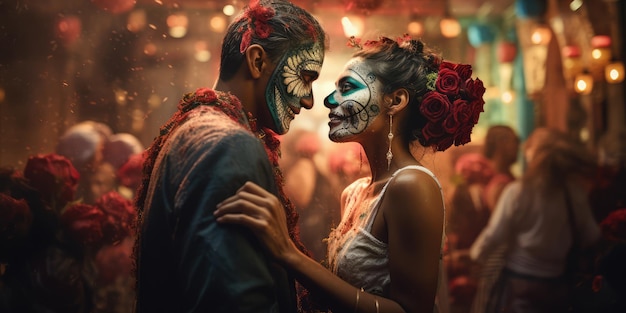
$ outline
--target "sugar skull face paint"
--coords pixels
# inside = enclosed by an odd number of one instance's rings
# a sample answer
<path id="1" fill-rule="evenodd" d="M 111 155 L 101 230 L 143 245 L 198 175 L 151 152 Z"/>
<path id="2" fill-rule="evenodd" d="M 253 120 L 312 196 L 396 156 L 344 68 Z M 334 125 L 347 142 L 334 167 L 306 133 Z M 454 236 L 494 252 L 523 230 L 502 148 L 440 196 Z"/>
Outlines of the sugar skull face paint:
<path id="1" fill-rule="evenodd" d="M 295 115 L 299 113 L 302 106 L 301 101 L 304 97 L 312 100 L 312 83 L 319 77 L 324 57 L 324 51 L 321 43 L 315 43 L 309 45 L 303 46 L 286 54 L 278 64 L 271 77 L 267 87 L 266 96 L 266 100 L 276 127 L 275 131 L 279 134 L 286 133 Z"/>
<path id="2" fill-rule="evenodd" d="M 382 83 L 373 73 L 370 65 L 359 58 L 355 58 L 348 62 L 344 70 L 340 75 L 336 85 L 336 90 L 325 98 L 324 105 L 331 109 L 329 116 L 330 120 L 329 125 L 330 126 L 329 137 L 331 140 L 340 142 L 344 139 L 363 132 L 380 113 L 381 108 L 379 102 L 382 97 Z"/>

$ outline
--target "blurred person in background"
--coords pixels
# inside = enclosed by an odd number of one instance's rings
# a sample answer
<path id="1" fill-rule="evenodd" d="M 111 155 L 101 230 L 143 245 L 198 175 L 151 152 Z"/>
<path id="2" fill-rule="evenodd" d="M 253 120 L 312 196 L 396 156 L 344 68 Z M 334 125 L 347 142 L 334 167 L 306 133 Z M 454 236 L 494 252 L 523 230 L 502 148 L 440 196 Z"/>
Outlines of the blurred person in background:
<path id="1" fill-rule="evenodd" d="M 482 199 L 488 212 L 487 221 L 491 215 L 505 187 L 516 179 L 512 170 L 513 165 L 517 162 L 519 151 L 520 140 L 516 133 L 510 126 L 502 125 L 495 125 L 488 128 L 483 149 L 483 153 L 490 163 L 494 173 L 484 187 Z M 506 246 L 505 245 L 494 250 L 487 259 L 474 267 L 476 283 L 476 292 L 471 307 L 471 313 L 480 313 L 484 312 L 494 284 L 497 281 L 505 262 L 505 256 Z M 481 231 L 486 225 L 486 223 L 481 225 Z"/>
<path id="2" fill-rule="evenodd" d="M 76 193 L 76 198 L 81 199 L 88 203 L 93 203 L 97 197 L 97 194 L 102 194 L 107 191 L 114 189 L 115 173 L 114 167 L 110 165 L 104 165 L 104 151 L 109 140 L 113 133 L 108 125 L 99 122 L 91 121 L 84 121 L 74 125 L 67 129 L 59 139 L 55 148 L 56 153 L 69 159 L 80 174 L 80 178 Z"/>
<path id="3" fill-rule="evenodd" d="M 497 292 L 492 293 L 487 305 L 487 312 L 566 312 L 570 306 L 569 292 L 572 273 L 568 272 L 571 251 L 593 247 L 600 237 L 599 227 L 593 218 L 585 187 L 586 181 L 595 173 L 596 165 L 594 160 L 584 148 L 556 130 L 538 127 L 533 132 L 524 144 L 524 156 L 528 165 L 521 179 L 506 186 L 487 225 L 471 248 L 470 255 L 475 261 L 483 262 L 502 245 L 506 246 L 505 264 L 499 279 L 494 288 Z"/>

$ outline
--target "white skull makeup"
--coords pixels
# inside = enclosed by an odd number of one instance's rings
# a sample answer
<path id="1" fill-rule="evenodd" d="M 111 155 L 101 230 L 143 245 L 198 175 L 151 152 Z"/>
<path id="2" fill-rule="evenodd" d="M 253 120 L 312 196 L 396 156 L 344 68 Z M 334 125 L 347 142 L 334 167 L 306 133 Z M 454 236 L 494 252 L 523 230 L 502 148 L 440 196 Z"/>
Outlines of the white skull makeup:
<path id="1" fill-rule="evenodd" d="M 312 98 L 312 82 L 317 79 L 321 70 L 324 56 L 324 51 L 321 43 L 315 43 L 309 45 L 303 46 L 286 54 L 278 64 L 271 77 L 266 90 L 266 100 L 276 127 L 275 131 L 279 134 L 285 134 L 289 128 L 291 122 L 300 111 L 301 107 L 300 100 L 304 98 Z"/>
<path id="2" fill-rule="evenodd" d="M 327 97 L 324 102 L 327 107 L 331 109 L 329 116 L 330 120 L 329 125 L 330 126 L 329 137 L 331 140 L 340 142 L 344 139 L 363 132 L 381 112 L 379 100 L 382 96 L 382 82 L 373 74 L 370 66 L 360 58 L 354 58 L 347 63 L 336 84 L 336 90 Z"/>

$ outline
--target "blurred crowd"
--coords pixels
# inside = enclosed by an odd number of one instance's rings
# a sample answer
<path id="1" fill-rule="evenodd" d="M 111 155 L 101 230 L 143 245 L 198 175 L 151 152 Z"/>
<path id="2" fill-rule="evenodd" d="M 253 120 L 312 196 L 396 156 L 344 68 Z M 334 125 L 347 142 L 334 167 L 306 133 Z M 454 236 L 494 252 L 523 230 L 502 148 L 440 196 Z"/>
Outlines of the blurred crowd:
<path id="1" fill-rule="evenodd" d="M 560 259 L 548 253 L 570 253 L 569 246 L 578 246 L 575 268 L 566 286 L 575 297 L 568 298 L 568 312 L 625 312 L 626 286 L 626 181 L 623 162 L 599 165 L 582 144 L 554 130 L 538 128 L 523 142 L 511 127 L 498 125 L 488 130 L 480 148 L 458 153 L 450 165 L 454 172 L 447 195 L 447 238 L 444 259 L 452 312 L 491 312 L 497 290 L 504 290 L 503 273 L 511 274 L 527 251 L 555 259 L 559 270 L 569 268 L 569 259 Z M 0 312 L 131 312 L 134 299 L 134 287 L 132 255 L 135 235 L 133 197 L 141 178 L 145 147 L 130 133 L 114 133 L 107 125 L 91 121 L 85 121 L 72 126 L 61 136 L 54 153 L 32 155 L 22 170 L 6 167 L 0 169 Z M 326 237 L 339 221 L 341 192 L 351 182 L 368 174 L 367 160 L 358 144 L 326 142 L 317 132 L 298 129 L 283 137 L 281 165 L 285 179 L 285 190 L 299 211 L 301 239 L 313 257 L 323 263 L 326 256 Z M 521 271 L 536 273 L 546 269 L 527 261 Z M 525 293 L 525 300 L 540 302 L 546 300 Z M 512 212 L 522 212 L 523 219 L 515 220 Z M 575 206 L 573 220 L 565 208 Z M 532 229 L 524 229 L 524 223 L 532 224 Z M 557 303 L 555 292 L 548 294 Z"/>

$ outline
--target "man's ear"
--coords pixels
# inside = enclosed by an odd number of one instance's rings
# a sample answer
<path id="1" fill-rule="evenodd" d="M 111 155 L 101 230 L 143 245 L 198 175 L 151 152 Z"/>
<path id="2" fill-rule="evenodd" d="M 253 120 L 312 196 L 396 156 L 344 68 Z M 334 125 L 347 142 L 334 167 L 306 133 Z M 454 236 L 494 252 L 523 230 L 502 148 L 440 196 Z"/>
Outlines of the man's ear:
<path id="1" fill-rule="evenodd" d="M 252 78 L 256 79 L 260 78 L 263 71 L 267 65 L 266 61 L 267 55 L 263 47 L 257 44 L 253 44 L 246 49 L 245 54 L 245 59 L 247 67 Z"/>
<path id="2" fill-rule="evenodd" d="M 409 92 L 403 88 L 399 88 L 394 91 L 385 97 L 391 99 L 389 104 L 389 108 L 390 112 L 388 113 L 394 114 L 404 109 L 408 105 L 409 101 Z"/>

